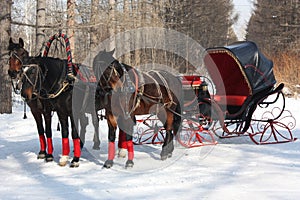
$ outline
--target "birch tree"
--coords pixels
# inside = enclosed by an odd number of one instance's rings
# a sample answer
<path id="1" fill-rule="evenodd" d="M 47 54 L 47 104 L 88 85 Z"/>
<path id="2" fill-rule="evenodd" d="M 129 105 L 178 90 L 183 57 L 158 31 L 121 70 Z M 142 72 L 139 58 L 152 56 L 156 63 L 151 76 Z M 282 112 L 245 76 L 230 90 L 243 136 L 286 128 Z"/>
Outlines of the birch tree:
<path id="1" fill-rule="evenodd" d="M 9 43 L 9 39 L 11 34 L 11 28 L 10 30 L 11 22 L 11 8 L 12 2 L 11 0 L 7 0 L 5 1 L 1 1 L 0 4 L 0 89 L 0 114 L 5 113 L 12 113 L 12 94 L 11 87 L 9 79 L 9 77 L 7 74 L 8 67 L 7 63 L 8 55 L 7 48 Z"/>
<path id="2" fill-rule="evenodd" d="M 37 7 L 36 22 L 36 41 L 35 50 L 36 52 L 40 52 L 42 50 L 43 44 L 45 41 L 45 31 L 46 13 L 46 0 L 37 0 L 37 4 L 36 9 Z"/>

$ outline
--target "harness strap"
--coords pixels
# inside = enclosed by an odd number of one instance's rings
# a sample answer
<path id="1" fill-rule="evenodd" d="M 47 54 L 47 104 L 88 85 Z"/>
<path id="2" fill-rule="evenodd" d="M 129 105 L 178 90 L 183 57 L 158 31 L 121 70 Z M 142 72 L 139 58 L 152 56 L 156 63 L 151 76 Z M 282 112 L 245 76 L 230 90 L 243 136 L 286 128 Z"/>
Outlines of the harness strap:
<path id="1" fill-rule="evenodd" d="M 134 93 L 133 101 L 131 109 L 128 108 L 128 110 L 123 110 L 124 114 L 128 117 L 135 111 L 140 104 L 140 99 L 138 93 L 142 92 L 138 90 L 139 77 L 137 73 L 134 69 L 130 70 L 132 71 L 134 76 L 134 82 L 135 80 L 134 84 L 133 82 L 135 90 Z M 128 84 L 130 83 L 128 82 L 132 82 L 127 71 L 125 67 L 121 62 L 120 64 L 122 68 L 124 73 L 123 74 L 124 80 L 122 84 L 124 85 L 125 83 Z M 125 107 L 129 106 L 128 103 L 129 103 L 126 96 L 126 103 L 127 105 Z M 143 92 L 143 88 L 141 88 L 142 90 Z"/>
<path id="2" fill-rule="evenodd" d="M 53 90 L 53 89 L 57 83 L 58 84 L 61 86 L 56 90 L 56 91 L 51 94 L 48 94 L 47 98 L 55 98 L 61 94 L 70 84 L 69 82 L 65 80 L 65 77 L 67 72 L 67 68 L 66 67 L 62 67 L 63 71 L 62 70 L 61 76 L 56 79 L 53 84 L 49 91 Z M 63 63 L 64 65 L 66 64 L 64 63 Z"/>
<path id="3" fill-rule="evenodd" d="M 161 99 L 163 98 L 161 90 L 159 84 L 153 76 L 149 74 L 151 71 L 150 72 L 143 74 L 149 77 L 151 79 L 152 79 L 154 84 L 155 84 L 157 91 L 159 94 L 159 96 L 158 97 L 152 96 L 143 92 L 143 95 L 149 98 L 156 99 L 162 100 Z"/>
<path id="4" fill-rule="evenodd" d="M 62 84 L 62 88 L 61 86 L 60 90 L 58 90 L 58 92 L 54 94 L 50 94 L 49 93 L 48 98 L 55 98 L 61 94 L 66 88 L 69 84 L 67 81 L 64 81 Z"/>
<path id="5" fill-rule="evenodd" d="M 142 85 L 141 89 L 138 89 L 139 76 L 138 75 L 134 69 L 131 71 L 133 71 L 135 78 L 135 92 L 134 97 L 132 110 L 130 111 L 130 115 L 134 110 L 138 109 L 137 108 L 140 104 L 140 98 L 137 98 L 140 96 L 137 94 L 142 94 L 144 90 L 144 85 Z"/>
<path id="6" fill-rule="evenodd" d="M 164 87 L 165 87 L 166 90 L 169 98 L 169 102 L 165 103 L 164 102 L 164 106 L 170 107 L 170 106 L 176 102 L 173 101 L 173 97 L 169 88 L 169 86 L 167 80 L 163 77 L 159 71 L 155 71 L 153 70 L 148 73 L 152 73 L 151 72 L 156 74 L 162 82 Z M 161 94 L 161 91 L 160 92 Z"/>

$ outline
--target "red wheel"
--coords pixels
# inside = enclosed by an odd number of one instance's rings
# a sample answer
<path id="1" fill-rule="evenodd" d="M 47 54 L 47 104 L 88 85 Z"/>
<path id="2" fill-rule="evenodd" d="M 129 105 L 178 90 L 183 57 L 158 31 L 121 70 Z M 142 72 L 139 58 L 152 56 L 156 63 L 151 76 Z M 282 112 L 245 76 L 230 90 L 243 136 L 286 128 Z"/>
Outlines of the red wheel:
<path id="1" fill-rule="evenodd" d="M 182 128 L 180 133 L 178 133 L 177 139 L 179 143 L 183 146 L 188 148 L 209 145 L 213 145 L 217 144 L 217 143 L 214 138 L 214 134 L 208 129 L 204 129 L 203 126 L 200 122 L 194 121 L 195 120 L 184 119 L 182 123 Z"/>
<path id="2" fill-rule="evenodd" d="M 137 119 L 138 124 L 137 125 L 137 130 L 133 132 L 135 132 L 134 137 L 133 135 L 134 144 L 160 144 L 164 142 L 165 138 L 165 130 L 160 121 L 156 118 L 151 118 L 147 117 L 149 118 L 138 120 Z"/>

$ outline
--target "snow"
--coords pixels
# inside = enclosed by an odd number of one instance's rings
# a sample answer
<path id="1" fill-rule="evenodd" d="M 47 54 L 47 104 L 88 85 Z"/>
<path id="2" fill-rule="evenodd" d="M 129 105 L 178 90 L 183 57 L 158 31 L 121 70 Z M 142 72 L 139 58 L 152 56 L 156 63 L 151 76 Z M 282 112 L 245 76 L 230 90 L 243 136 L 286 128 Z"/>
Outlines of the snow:
<path id="1" fill-rule="evenodd" d="M 57 116 L 53 115 L 54 162 L 48 163 L 37 159 L 37 154 L 39 150 L 39 143 L 35 123 L 31 113 L 27 112 L 28 119 L 23 119 L 23 106 L 19 103 L 15 103 L 12 114 L 0 114 L 1 123 L 0 132 L 0 176 L 1 181 L 0 194 L 0 199 L 80 199 L 217 199 L 300 199 L 300 140 L 289 143 L 266 145 L 256 145 L 247 137 L 242 137 L 218 140 L 219 144 L 210 146 L 191 148 L 184 148 L 177 144 L 172 158 L 162 161 L 159 156 L 161 145 L 143 145 L 135 146 L 135 166 L 131 169 L 124 169 L 126 158 L 116 158 L 113 168 L 107 169 L 102 167 L 107 155 L 107 126 L 105 121 L 101 122 L 101 150 L 92 150 L 93 125 L 88 126 L 86 143 L 81 156 L 79 168 L 61 167 L 57 165 L 61 151 L 61 134 L 56 130 Z M 287 97 L 287 109 L 291 111 L 294 117 L 300 120 L 300 101 Z M 294 137 L 299 137 L 300 127 L 298 123 L 293 130 Z"/>

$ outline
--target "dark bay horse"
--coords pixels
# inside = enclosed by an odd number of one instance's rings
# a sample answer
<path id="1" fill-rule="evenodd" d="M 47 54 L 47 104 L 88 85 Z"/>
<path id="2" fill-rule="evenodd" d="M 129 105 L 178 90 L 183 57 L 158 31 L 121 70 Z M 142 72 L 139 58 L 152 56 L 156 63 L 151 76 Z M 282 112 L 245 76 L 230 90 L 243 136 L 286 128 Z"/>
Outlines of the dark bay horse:
<path id="1" fill-rule="evenodd" d="M 133 127 L 136 124 L 135 115 L 142 115 L 155 113 L 163 124 L 166 131 L 166 135 L 164 143 L 162 147 L 161 155 L 161 159 L 164 160 L 171 156 L 174 149 L 173 137 L 179 130 L 181 123 L 182 96 L 181 81 L 170 73 L 165 71 L 152 71 L 145 73 L 140 72 L 132 67 L 125 64 L 121 63 L 113 57 L 114 50 L 110 52 L 102 51 L 97 54 L 93 61 L 93 69 L 98 81 L 98 90 L 106 94 L 104 100 L 107 102 L 105 107 L 106 113 L 106 117 L 109 128 L 108 138 L 109 142 L 108 147 L 108 158 L 104 164 L 104 167 L 109 168 L 113 166 L 113 161 L 115 154 L 115 142 L 117 126 L 126 133 L 126 138 L 128 154 L 128 159 L 124 167 L 132 167 L 134 154 L 133 149 L 132 137 Z M 96 102 L 101 101 L 101 99 L 96 100 Z"/>
<path id="2" fill-rule="evenodd" d="M 22 39 L 20 39 L 18 44 L 13 45 L 13 41 L 10 41 L 10 47 L 14 46 L 11 51 L 9 74 L 12 78 L 20 77 L 23 81 L 21 93 L 24 98 L 28 100 L 28 102 L 37 102 L 36 107 L 35 105 L 36 110 L 43 110 L 40 103 L 45 101 L 50 103 L 50 106 L 43 106 L 49 110 L 54 110 L 57 112 L 59 120 L 61 124 L 62 140 L 62 156 L 59 163 L 62 166 L 66 165 L 69 157 L 70 149 L 68 134 L 69 134 L 68 127 L 68 119 L 70 119 L 72 131 L 74 154 L 73 160 L 71 162 L 70 167 L 79 167 L 79 160 L 81 152 L 79 135 L 77 130 L 76 121 L 83 115 L 79 112 L 73 112 L 72 103 L 73 84 L 70 84 L 65 81 L 67 61 L 59 59 L 46 57 L 29 57 L 27 52 L 24 48 L 24 43 Z M 51 115 L 50 118 L 50 122 L 46 125 L 51 128 Z M 35 122 L 42 126 L 42 120 Z M 38 117 L 42 118 L 41 113 Z M 51 136 L 46 134 L 47 138 Z M 44 134 L 41 130 L 39 133 Z"/>
<path id="3" fill-rule="evenodd" d="M 40 145 L 40 150 L 38 154 L 38 159 L 44 159 L 48 162 L 49 161 L 53 161 L 53 153 L 52 132 L 51 127 L 52 111 L 52 107 L 49 101 L 45 99 L 34 99 L 31 101 L 26 101 L 36 122 L 39 137 Z M 9 74 L 12 79 L 21 79 L 21 71 L 23 64 L 29 56 L 28 52 L 24 48 L 24 41 L 20 38 L 18 43 L 14 43 L 10 37 L 8 49 L 10 51 L 9 68 Z M 45 123 L 45 129 L 43 123 L 43 118 Z M 16 88 L 19 89 L 21 88 Z"/>

